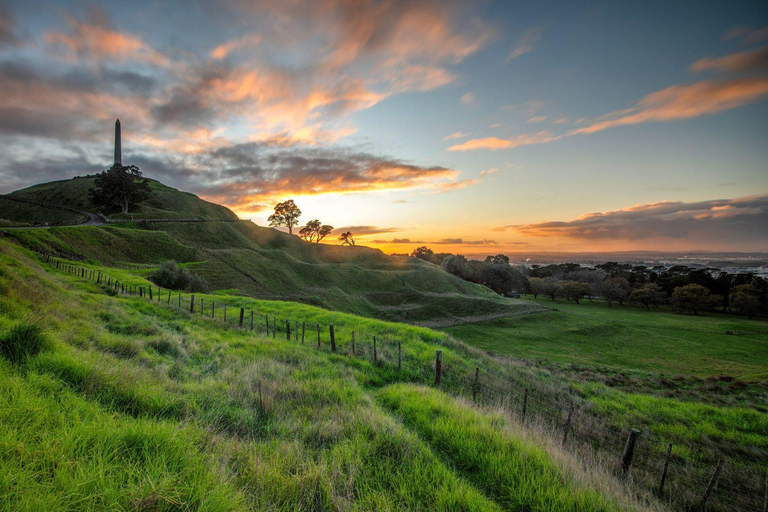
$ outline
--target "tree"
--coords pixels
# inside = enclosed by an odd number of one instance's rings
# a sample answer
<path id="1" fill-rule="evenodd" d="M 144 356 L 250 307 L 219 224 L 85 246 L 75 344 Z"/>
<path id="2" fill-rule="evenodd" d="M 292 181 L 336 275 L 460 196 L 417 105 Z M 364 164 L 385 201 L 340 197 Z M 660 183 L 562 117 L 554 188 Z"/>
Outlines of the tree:
<path id="1" fill-rule="evenodd" d="M 684 313 L 690 312 L 694 315 L 697 315 L 699 311 L 707 307 L 710 302 L 709 295 L 709 291 L 706 287 L 696 284 L 689 284 L 687 285 L 678 287 L 674 289 L 672 296 L 672 303 L 675 308 Z"/>
<path id="2" fill-rule="evenodd" d="M 760 309 L 760 303 L 759 299 L 760 295 L 760 290 L 757 286 L 750 284 L 743 284 L 735 287 L 731 299 L 731 305 L 736 308 L 739 313 L 746 315 L 750 319 L 758 314 Z"/>
<path id="3" fill-rule="evenodd" d="M 434 251 L 426 246 L 422 246 L 413 250 L 410 255 L 412 257 L 424 260 L 430 262 L 434 262 Z"/>
<path id="4" fill-rule="evenodd" d="M 284 226 L 289 228 L 289 234 L 292 234 L 292 228 L 298 224 L 298 219 L 302 213 L 300 209 L 295 205 L 292 199 L 277 204 L 274 208 L 274 213 L 268 218 L 271 227 L 277 227 Z"/>
<path id="5" fill-rule="evenodd" d="M 539 294 L 545 294 L 547 287 L 546 282 L 543 278 L 537 277 L 529 278 L 529 283 L 531 292 L 535 300 Z"/>
<path id="6" fill-rule="evenodd" d="M 557 291 L 557 294 L 569 300 L 572 300 L 578 304 L 581 298 L 589 294 L 590 288 L 588 283 L 581 283 L 574 281 L 567 281 L 562 284 Z"/>
<path id="7" fill-rule="evenodd" d="M 342 243 L 342 245 L 353 246 L 357 243 L 356 242 L 351 231 L 347 231 L 347 232 L 342 233 L 339 238 L 339 239 Z"/>
<path id="8" fill-rule="evenodd" d="M 319 220 L 315 219 L 316 220 L 309 221 L 306 226 L 301 229 L 299 233 L 302 238 L 310 242 L 318 243 L 333 231 L 333 227 L 329 225 L 323 225 Z"/>
<path id="9" fill-rule="evenodd" d="M 472 271 L 468 264 L 467 259 L 462 255 L 452 255 L 443 259 L 440 265 L 444 270 L 456 276 L 469 281 L 472 276 Z"/>
<path id="10" fill-rule="evenodd" d="M 153 194 L 146 179 L 141 179 L 142 174 L 136 165 L 124 166 L 120 164 L 114 164 L 111 168 L 98 174 L 93 186 L 89 191 L 90 198 L 94 205 L 105 208 L 119 207 L 124 214 L 128 213 L 130 206 L 149 199 Z"/>
<path id="11" fill-rule="evenodd" d="M 604 299 L 610 308 L 612 306 L 612 302 L 617 301 L 620 306 L 630 293 L 631 288 L 627 279 L 623 277 L 609 277 L 601 282 L 598 287 L 600 294 Z"/>
<path id="12" fill-rule="evenodd" d="M 665 297 L 659 286 L 653 283 L 648 283 L 642 287 L 631 292 L 629 295 L 628 299 L 630 303 L 637 304 L 645 306 L 647 310 L 650 310 L 650 305 L 654 305 L 658 308 L 659 304 L 664 303 Z"/>
<path id="13" fill-rule="evenodd" d="M 492 264 L 509 265 L 509 258 L 502 254 L 498 254 L 494 256 L 487 256 L 484 262 Z"/>
<path id="14" fill-rule="evenodd" d="M 553 301 L 555 301 L 559 290 L 562 284 L 562 281 L 553 277 L 549 277 L 544 282 L 544 288 L 542 294 L 548 297 Z"/>

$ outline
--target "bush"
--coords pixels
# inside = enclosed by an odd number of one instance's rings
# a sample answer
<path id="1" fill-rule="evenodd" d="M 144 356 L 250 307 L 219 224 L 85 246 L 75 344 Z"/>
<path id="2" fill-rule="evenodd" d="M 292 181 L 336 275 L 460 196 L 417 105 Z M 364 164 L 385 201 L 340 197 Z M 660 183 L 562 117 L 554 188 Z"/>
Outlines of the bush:
<path id="1" fill-rule="evenodd" d="M 209 287 L 205 279 L 200 276 L 194 274 L 183 268 L 178 267 L 175 261 L 166 261 L 156 270 L 149 274 L 148 279 L 159 286 L 167 289 L 182 290 L 189 292 L 196 292 L 205 293 L 209 291 Z"/>
<path id="2" fill-rule="evenodd" d="M 19 324 L 6 333 L 0 340 L 0 354 L 6 359 L 13 363 L 18 364 L 28 357 L 32 357 L 48 347 L 48 343 L 43 334 L 41 328 L 35 325 Z"/>

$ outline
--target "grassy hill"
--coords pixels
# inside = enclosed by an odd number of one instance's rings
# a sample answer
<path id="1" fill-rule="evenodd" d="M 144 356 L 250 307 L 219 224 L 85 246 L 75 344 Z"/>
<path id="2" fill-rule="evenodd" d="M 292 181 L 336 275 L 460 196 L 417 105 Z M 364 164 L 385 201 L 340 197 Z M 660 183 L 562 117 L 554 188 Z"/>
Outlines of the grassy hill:
<path id="1" fill-rule="evenodd" d="M 116 218 L 128 218 L 132 215 L 135 219 L 150 218 L 197 218 L 211 220 L 236 220 L 237 216 L 226 207 L 205 201 L 192 194 L 169 187 L 155 180 L 148 180 L 154 194 L 152 198 L 137 207 L 136 210 L 127 215 L 114 212 L 102 212 Z M 80 177 L 71 179 L 39 184 L 7 194 L 12 197 L 65 206 L 94 213 L 99 213 L 98 209 L 91 203 L 88 192 L 96 178 L 88 177 Z M 17 220 L 10 217 L 9 202 L 0 201 L 0 219 Z M 41 218 L 48 214 L 52 215 L 58 210 L 46 209 L 36 214 Z"/>
<path id="2" fill-rule="evenodd" d="M 306 243 L 297 237 L 247 222 L 153 223 L 148 225 L 124 224 L 113 226 L 10 232 L 6 234 L 39 252 L 49 252 L 112 266 L 156 266 L 167 260 L 175 260 L 206 279 L 212 288 L 218 290 L 236 290 L 251 297 L 290 300 L 375 318 L 428 325 L 450 325 L 471 319 L 520 314 L 538 310 L 539 306 L 503 298 L 484 287 L 461 280 L 424 261 L 405 257 L 390 257 L 375 249 Z M 155 197 L 141 207 L 135 218 L 177 218 L 196 217 L 211 220 L 233 220 L 237 217 L 227 209 L 152 181 Z M 93 178 L 77 178 L 39 185 L 11 193 L 16 197 L 92 210 L 87 191 L 92 186 Z"/>

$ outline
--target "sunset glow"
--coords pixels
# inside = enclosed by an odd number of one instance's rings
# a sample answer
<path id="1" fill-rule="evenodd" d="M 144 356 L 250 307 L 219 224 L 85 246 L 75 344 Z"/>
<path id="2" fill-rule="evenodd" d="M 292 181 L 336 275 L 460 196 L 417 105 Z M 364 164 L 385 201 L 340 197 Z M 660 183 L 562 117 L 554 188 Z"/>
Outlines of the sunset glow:
<path id="1" fill-rule="evenodd" d="M 733 8 L 698 2 L 621 5 L 609 2 L 580 9 L 568 2 L 554 4 L 499 2 L 386 1 L 244 2 L 233 0 L 215 4 L 180 2 L 99 3 L 3 1 L 0 14 L 0 194 L 45 181 L 98 172 L 110 166 L 113 120 L 122 121 L 123 162 L 137 165 L 146 176 L 229 207 L 240 216 L 264 226 L 275 203 L 293 198 L 304 213 L 300 222 L 317 219 L 338 229 L 326 241 L 333 244 L 341 231 L 352 231 L 359 243 L 394 253 L 408 253 L 418 246 L 471 255 L 541 251 L 711 250 L 768 252 L 768 3 L 744 2 Z"/>

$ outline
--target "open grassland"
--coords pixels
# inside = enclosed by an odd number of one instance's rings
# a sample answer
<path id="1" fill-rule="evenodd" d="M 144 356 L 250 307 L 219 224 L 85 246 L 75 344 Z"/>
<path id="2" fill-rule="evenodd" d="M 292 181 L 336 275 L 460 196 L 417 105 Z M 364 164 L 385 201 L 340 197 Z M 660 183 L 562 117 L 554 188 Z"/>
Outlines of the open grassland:
<path id="1" fill-rule="evenodd" d="M 251 297 L 288 300 L 375 318 L 426 325 L 459 323 L 463 318 L 484 315 L 514 315 L 542 309 L 530 302 L 502 298 L 485 287 L 464 281 L 443 271 L 437 266 L 415 258 L 386 256 L 380 251 L 363 247 L 345 247 L 303 242 L 297 237 L 247 222 L 237 223 L 153 224 L 150 230 L 131 225 L 74 229 L 59 228 L 42 231 L 14 231 L 6 234 L 32 250 L 113 266 L 136 265 L 156 265 L 169 259 L 189 266 L 195 273 L 204 277 L 214 290 L 236 290 Z"/>
<path id="2" fill-rule="evenodd" d="M 610 308 L 601 302 L 575 304 L 562 301 L 538 300 L 532 302 L 552 309 L 544 313 L 452 327 L 445 330 L 469 344 L 496 354 L 588 367 L 610 367 L 623 370 L 635 370 L 688 377 L 730 376 L 749 381 L 768 381 L 768 322 L 723 315 L 706 315 L 692 316 L 676 314 L 668 311 L 615 305 Z"/>
<path id="3" fill-rule="evenodd" d="M 74 509 L 207 510 L 518 510 L 521 502 L 533 510 L 642 509 L 655 505 L 641 505 L 618 483 L 610 491 L 592 488 L 577 473 L 578 463 L 562 464 L 565 453 L 538 448 L 528 436 L 517 439 L 513 430 L 492 431 L 503 419 L 453 399 L 462 382 L 448 378 L 479 363 L 497 373 L 506 368 L 432 330 L 359 318 L 354 327 L 370 342 L 373 333 L 403 340 L 403 368 L 397 371 L 391 350 L 378 361 L 348 355 L 348 344 L 331 354 L 326 335 L 321 348 L 244 329 L 226 328 L 223 323 L 145 298 L 109 295 L 106 288 L 40 264 L 34 255 L 7 243 L 0 243 L 0 370 L 0 510 Z M 506 480 L 492 487 L 466 475 L 466 464 L 484 462 L 498 446 L 516 450 L 497 460 L 515 464 L 504 473 Z M 333 321 L 345 335 L 355 318 L 288 302 L 271 304 L 282 316 L 315 314 L 318 320 Z M 445 353 L 447 394 L 431 392 L 413 383 L 430 383 L 430 361 L 438 345 Z M 423 414 L 440 416 L 456 438 L 448 444 L 425 428 L 413 400 L 421 394 L 430 404 Z M 462 437 L 487 448 L 482 452 L 453 458 L 451 444 Z M 11 357 L 5 347 L 36 340 L 35 347 Z M 147 286 L 141 277 L 109 270 L 111 276 Z M 266 310 L 265 301 L 248 305 Z M 604 472 L 600 480 L 616 480 Z"/>
<path id="4" fill-rule="evenodd" d="M 86 280 L 39 264 L 35 255 L 2 242 L 0 268 L 0 333 L 10 332 L 18 323 L 40 325 L 52 347 L 22 364 L 3 363 L 3 372 L 38 394 L 37 382 L 54 382 L 51 401 L 61 389 L 122 421 L 167 422 L 189 433 L 209 473 L 194 479 L 227 483 L 234 508 L 321 509 L 412 509 L 435 503 L 434 509 L 517 509 L 513 504 L 540 500 L 536 510 L 556 510 L 594 499 L 594 508 L 640 508 L 657 506 L 647 492 L 655 486 L 665 442 L 676 444 L 665 498 L 675 509 L 697 501 L 718 458 L 728 461 L 723 476 L 729 483 L 714 494 L 711 510 L 747 510 L 762 498 L 768 434 L 766 415 L 752 409 L 687 403 L 617 389 L 548 367 L 484 355 L 434 330 L 352 316 L 297 303 L 257 300 L 223 291 L 196 295 L 195 313 L 189 313 L 191 296 L 172 292 L 170 306 L 166 289 L 152 300 L 121 295 Z M 633 477 L 639 503 L 614 476 L 629 426 L 643 430 Z M 130 503 L 195 503 L 193 493 L 168 498 L 173 478 L 191 478 L 185 473 L 170 477 L 147 495 L 139 483 Z M 530 456 L 526 477 L 495 469 L 499 483 L 473 480 L 466 468 L 490 464 L 523 464 Z M 78 266 L 102 271 L 126 286 L 149 286 L 142 273 L 77 262 Z M 87 502 L 75 482 L 59 475 L 60 483 L 46 481 L 48 500 L 60 499 L 65 488 Z M 433 358 L 438 347 L 443 351 L 443 396 L 422 388 L 433 383 Z M 571 406 L 576 412 L 568 443 L 573 453 L 558 448 L 564 414 Z M 476 367 L 481 369 L 477 402 L 493 408 L 494 413 L 451 397 L 471 397 Z M 116 472 L 124 457 L 107 445 L 104 459 L 94 462 Z M 524 389 L 529 389 L 526 429 L 517 424 Z M 560 470 L 567 485 L 556 491 L 548 484 Z M 328 327 L 334 323 L 338 353 L 330 352 Z M 305 341 L 295 339 L 295 320 L 305 325 Z M 490 450 L 456 448 L 462 438 L 471 446 L 489 444 Z M 187 467 L 177 460 L 174 467 L 194 475 L 195 460 Z M 279 328 L 266 337 L 264 315 Z M 237 329 L 240 307 L 246 308 L 244 329 Z M 422 416 L 447 422 L 426 428 Z M 313 324 L 321 324 L 321 345 L 318 350 Z M 8 446 L 33 445 L 32 441 L 13 438 Z M 284 320 L 291 319 L 292 341 L 287 341 Z M 402 344 L 402 367 L 398 369 L 397 340 Z M 84 454 L 65 451 L 71 464 Z M 7 461 L 10 474 L 24 470 Z M 255 311 L 255 331 L 250 331 L 250 313 Z M 426 405 L 423 413 L 412 408 L 420 401 Z M 212 302 L 216 301 L 216 319 L 210 319 Z M 372 349 L 374 335 L 378 342 L 375 362 Z M 523 486 L 534 481 L 541 491 Z M 502 447 L 499 459 L 488 458 Z M 222 305 L 229 306 L 225 324 Z M 19 437 L 19 427 L 7 428 Z M 548 458 L 536 458 L 542 448 Z M 434 400 L 446 400 L 438 409 Z M 130 471 L 144 471 L 140 464 Z"/>

